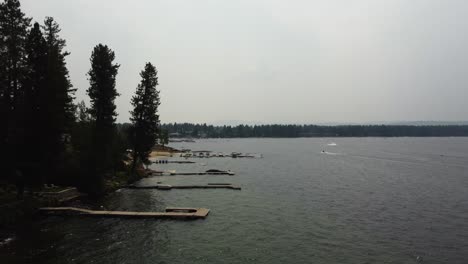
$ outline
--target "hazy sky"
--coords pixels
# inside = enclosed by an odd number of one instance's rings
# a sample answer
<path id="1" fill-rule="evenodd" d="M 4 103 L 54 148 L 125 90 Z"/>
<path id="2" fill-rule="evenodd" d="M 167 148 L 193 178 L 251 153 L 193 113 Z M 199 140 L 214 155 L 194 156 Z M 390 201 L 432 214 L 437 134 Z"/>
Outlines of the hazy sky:
<path id="1" fill-rule="evenodd" d="M 115 51 L 117 62 L 121 65 L 117 79 L 117 89 L 121 96 L 116 100 L 119 123 L 129 120 L 130 100 L 140 79 L 139 74 L 147 61 L 152 62 L 158 68 L 161 96 L 160 114 L 162 122 L 220 122 L 232 120 L 251 122 L 275 123 L 358 122 L 408 120 L 468 120 L 468 0 L 323 0 L 317 1 L 251 0 L 222 1 L 218 0 L 166 0 L 21 0 L 23 11 L 37 21 L 43 21 L 45 16 L 53 16 L 62 28 L 62 35 L 67 41 L 67 50 L 72 53 L 67 60 L 72 82 L 78 90 L 76 99 L 88 101 L 86 90 L 89 86 L 86 74 L 90 67 L 89 58 L 93 47 L 99 43 L 107 44 Z"/>

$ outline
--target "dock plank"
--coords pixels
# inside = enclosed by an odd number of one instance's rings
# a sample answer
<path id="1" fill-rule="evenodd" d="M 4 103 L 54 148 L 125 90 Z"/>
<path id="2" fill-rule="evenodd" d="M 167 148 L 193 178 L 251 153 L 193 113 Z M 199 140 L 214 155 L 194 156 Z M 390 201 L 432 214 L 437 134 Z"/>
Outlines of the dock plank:
<path id="1" fill-rule="evenodd" d="M 205 218 L 208 214 L 210 210 L 205 208 L 167 208 L 165 212 L 143 212 L 121 211 L 92 210 L 90 210 L 81 208 L 71 207 L 44 207 L 39 209 L 41 212 L 59 214 L 68 214 L 72 213 L 80 215 L 88 216 L 107 217 L 123 217 L 146 218 L 163 218 L 186 219 L 190 219 Z"/>
<path id="2" fill-rule="evenodd" d="M 175 185 L 157 184 L 159 185 L 145 186 L 137 186 L 131 185 L 126 188 L 133 189 L 157 189 L 162 190 L 181 189 L 226 189 L 241 190 L 241 187 L 239 186 L 234 185 L 230 184 L 219 184 L 197 185 Z"/>

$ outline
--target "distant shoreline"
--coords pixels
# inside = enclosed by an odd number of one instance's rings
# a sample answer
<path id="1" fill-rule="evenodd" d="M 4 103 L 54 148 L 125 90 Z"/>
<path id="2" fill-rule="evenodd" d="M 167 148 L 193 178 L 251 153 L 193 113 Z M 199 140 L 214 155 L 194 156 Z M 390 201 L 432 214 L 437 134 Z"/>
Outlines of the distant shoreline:
<path id="1" fill-rule="evenodd" d="M 348 125 L 330 126 L 308 125 L 249 125 L 227 126 L 217 126 L 202 124 L 195 124 L 185 123 L 181 124 L 175 123 L 173 124 L 163 124 L 162 128 L 168 131 L 170 139 L 185 138 L 311 138 L 334 137 L 468 137 L 468 125 L 424 125 L 420 126 L 412 125 Z"/>

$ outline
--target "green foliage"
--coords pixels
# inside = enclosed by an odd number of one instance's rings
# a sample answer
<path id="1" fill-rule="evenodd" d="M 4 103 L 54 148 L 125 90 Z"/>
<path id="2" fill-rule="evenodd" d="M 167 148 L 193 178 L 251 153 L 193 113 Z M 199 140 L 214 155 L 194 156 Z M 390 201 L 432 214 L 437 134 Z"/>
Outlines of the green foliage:
<path id="1" fill-rule="evenodd" d="M 91 118 L 89 114 L 89 110 L 86 106 L 85 102 L 82 99 L 77 105 L 77 112 L 76 117 L 78 122 L 81 123 L 87 123 L 91 121 Z"/>
<path id="2" fill-rule="evenodd" d="M 41 163 L 41 170 L 44 180 L 48 175 L 57 178 L 60 173 L 59 164 L 63 163 L 66 156 L 67 140 L 69 137 L 74 121 L 74 107 L 73 102 L 75 90 L 69 79 L 69 73 L 67 68 L 65 58 L 70 54 L 64 50 L 66 44 L 65 40 L 61 39 L 59 35 L 60 31 L 59 25 L 50 17 L 47 16 L 42 27 L 44 36 L 47 56 L 46 57 L 46 73 L 44 77 L 45 87 L 40 93 L 39 112 L 40 128 L 36 131 L 37 139 L 40 143 L 39 151 L 43 159 Z"/>
<path id="3" fill-rule="evenodd" d="M 21 126 L 23 122 L 24 116 L 20 110 L 19 111 L 22 98 L 22 84 L 27 73 L 25 43 L 27 38 L 27 32 L 31 19 L 26 17 L 20 8 L 20 4 L 18 0 L 6 0 L 0 4 L 0 120 L 2 120 L 2 125 L 0 129 L 0 159 L 2 169 L 17 165 L 15 161 L 21 156 L 23 147 L 16 147 L 23 144 L 24 130 Z M 1 173 L 4 178 L 7 173 Z"/>
<path id="4" fill-rule="evenodd" d="M 468 126 L 464 125 L 458 126 L 454 125 L 450 126 L 419 126 L 397 125 L 353 125 L 331 126 L 303 125 L 257 125 L 251 126 L 247 125 L 229 126 L 217 126 L 202 124 L 193 124 L 187 123 L 179 124 L 176 123 L 172 124 L 164 124 L 160 127 L 169 131 L 169 133 L 177 133 L 183 137 L 201 136 L 211 138 L 215 138 L 276 137 L 284 138 L 307 137 L 401 137 L 405 136 L 412 137 L 434 137 L 457 136 L 468 136 Z"/>
<path id="5" fill-rule="evenodd" d="M 93 159 L 96 158 L 94 154 L 95 148 L 93 145 L 93 139 L 94 127 L 92 121 L 82 121 L 76 122 L 71 136 L 73 149 L 73 160 L 79 164 L 77 170 L 81 177 L 76 183 L 81 190 L 95 195 L 99 195 L 106 191 L 107 186 L 106 185 L 110 183 L 115 183 L 114 179 L 116 175 L 127 171 L 127 168 L 124 162 L 126 159 L 126 151 L 128 147 L 127 136 L 128 126 L 124 125 L 117 125 L 112 136 L 113 140 L 110 147 L 110 156 L 109 158 L 111 165 L 106 178 L 102 173 L 97 175 L 97 171 L 92 169 Z M 86 108 L 83 102 L 79 104 L 83 105 L 78 108 Z M 73 176 L 73 172 L 69 175 Z M 89 173 L 95 173 L 92 175 Z"/>
<path id="6" fill-rule="evenodd" d="M 168 130 L 164 129 L 161 129 L 160 133 L 159 142 L 163 146 L 168 144 L 169 142 L 169 134 Z"/>
<path id="7" fill-rule="evenodd" d="M 131 102 L 134 108 L 131 112 L 131 118 L 132 126 L 130 130 L 129 138 L 133 151 L 133 162 L 132 171 L 135 170 L 137 160 L 144 162 L 146 162 L 153 146 L 155 145 L 158 138 L 159 116 L 157 113 L 160 103 L 159 92 L 155 89 L 158 84 L 157 70 L 151 63 L 147 63 L 144 69 L 140 74 L 142 79 L 140 83 L 137 87 L 135 95 L 132 98 Z"/>
<path id="8" fill-rule="evenodd" d="M 90 192 L 97 195 L 104 190 L 104 177 L 112 172 L 115 165 L 114 162 L 115 158 L 114 151 L 117 149 L 114 147 L 116 138 L 115 120 L 116 114 L 115 98 L 119 95 L 116 90 L 115 86 L 119 65 L 114 62 L 115 56 L 114 52 L 105 45 L 99 44 L 94 49 L 91 56 L 91 68 L 88 73 L 90 84 L 87 92 L 91 100 L 91 106 L 89 110 L 92 124 L 92 150 L 89 156 L 88 169 L 89 167 L 88 178 Z"/>
<path id="9" fill-rule="evenodd" d="M 97 126 L 104 127 L 113 127 L 117 114 L 115 111 L 116 107 L 114 101 L 119 94 L 117 92 L 115 88 L 116 78 L 120 65 L 114 63 L 115 57 L 115 53 L 106 45 L 99 44 L 94 49 L 91 56 L 91 68 L 88 73 L 90 83 L 90 87 L 86 90 L 91 100 L 90 113 Z"/>
<path id="10" fill-rule="evenodd" d="M 37 184 L 44 182 L 47 174 L 43 173 L 40 169 L 40 164 L 45 162 L 44 150 L 48 147 L 45 140 L 40 140 L 48 131 L 43 129 L 48 117 L 45 109 L 50 102 L 46 100 L 49 90 L 46 83 L 47 71 L 48 55 L 46 43 L 38 23 L 35 23 L 29 32 L 25 44 L 26 56 L 27 74 L 22 83 L 22 96 L 18 110 L 21 111 L 21 126 L 22 144 L 16 144 L 22 153 L 18 158 L 23 161 L 28 161 L 30 165 L 38 172 L 33 175 L 29 175 L 28 183 L 34 182 Z M 38 155 L 30 155 L 31 148 L 35 150 Z"/>
<path id="11" fill-rule="evenodd" d="M 46 81 L 48 70 L 47 72 L 48 58 L 48 48 L 38 23 L 35 23 L 29 33 L 25 44 L 27 57 L 27 75 L 24 81 L 24 87 L 23 92 L 24 94 L 23 107 L 27 118 L 26 123 L 31 125 L 29 129 L 36 127 L 40 124 L 40 119 L 45 117 L 40 115 L 39 112 L 46 107 L 47 101 L 44 99 L 46 98 L 48 89 Z"/>
<path id="12" fill-rule="evenodd" d="M 77 184 L 80 189 L 86 190 L 91 189 L 87 187 L 93 184 L 91 181 L 91 177 L 88 175 L 91 171 L 89 167 L 92 154 L 93 150 L 92 143 L 92 125 L 88 114 L 87 116 L 88 110 L 84 102 L 85 101 L 81 101 L 77 107 L 80 114 L 76 122 L 73 127 L 71 134 L 71 143 L 73 150 L 73 159 L 79 164 L 78 173 L 82 176 L 78 182 L 77 180 Z"/>
<path id="13" fill-rule="evenodd" d="M 130 131 L 138 131 L 144 146 L 156 143 L 159 118 L 156 113 L 159 102 L 159 93 L 154 89 L 157 84 L 156 69 L 149 63 L 142 74 L 143 82 L 139 85 L 141 97 L 136 96 L 132 101 L 141 100 L 145 107 L 135 109 L 142 117 L 134 120 L 139 125 L 137 130 L 132 130 L 129 125 L 115 125 L 116 109 L 114 101 L 118 95 L 115 86 L 119 65 L 114 63 L 115 55 L 108 47 L 100 44 L 95 47 L 91 56 L 91 68 L 88 73 L 90 86 L 87 90 L 91 103 L 89 110 L 83 101 L 74 106 L 73 102 L 75 90 L 71 84 L 65 58 L 70 54 L 66 50 L 66 41 L 60 37 L 60 26 L 50 17 L 46 17 L 43 25 L 36 23 L 31 27 L 30 21 L 21 10 L 19 0 L 5 0 L 0 3 L 0 119 L 2 123 L 0 130 L 0 183 L 16 184 L 18 190 L 23 190 L 25 184 L 30 186 L 45 183 L 51 183 L 77 186 L 91 194 L 100 195 L 106 188 L 106 184 L 116 186 L 127 181 L 127 166 Z M 138 147 L 143 157 L 147 147 Z"/>
<path id="14" fill-rule="evenodd" d="M 74 120 L 75 107 L 73 103 L 75 90 L 69 79 L 69 72 L 66 66 L 65 58 L 71 53 L 64 51 L 66 44 L 65 40 L 61 39 L 58 35 L 61 31 L 58 24 L 50 17 L 46 17 L 43 28 L 48 49 L 48 69 L 46 81 L 49 90 L 47 99 L 49 102 L 47 111 L 49 116 L 52 112 L 53 118 L 48 117 L 55 123 L 55 128 L 58 134 L 61 134 L 69 132 Z"/>
<path id="15" fill-rule="evenodd" d="M 0 4 L 0 51 L 1 55 L 0 64 L 0 114 L 5 126 L 0 129 L 0 148 L 2 153 L 0 160 L 7 163 L 11 171 L 22 171 L 25 176 L 20 182 L 39 183 L 46 181 L 45 176 L 57 174 L 57 166 L 65 155 L 66 144 L 65 139 L 73 123 L 73 96 L 74 90 L 69 80 L 65 59 L 68 53 L 63 51 L 66 42 L 57 35 L 60 31 L 58 24 L 51 18 L 46 18 L 44 28 L 45 38 L 37 22 L 30 28 L 30 18 L 26 18 L 20 9 L 20 3 L 16 0 L 8 0 Z M 36 155 L 30 155 L 31 148 L 35 151 Z"/>

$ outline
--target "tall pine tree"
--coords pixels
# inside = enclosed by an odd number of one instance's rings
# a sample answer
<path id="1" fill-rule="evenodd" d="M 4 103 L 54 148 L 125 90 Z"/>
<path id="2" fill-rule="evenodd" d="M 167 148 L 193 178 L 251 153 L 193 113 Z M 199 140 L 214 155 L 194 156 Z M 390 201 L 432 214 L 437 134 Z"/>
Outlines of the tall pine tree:
<path id="1" fill-rule="evenodd" d="M 48 101 L 44 108 L 49 107 L 47 112 L 54 115 L 51 122 L 53 122 L 56 133 L 62 135 L 69 132 L 75 118 L 75 107 L 73 103 L 74 95 L 76 89 L 74 89 L 69 78 L 69 72 L 67 68 L 65 59 L 70 53 L 64 50 L 66 43 L 64 39 L 60 38 L 59 34 L 61 30 L 59 26 L 52 17 L 47 17 L 44 22 L 43 28 L 48 51 L 47 50 L 48 57 L 46 81 L 48 88 L 47 95 L 45 101 Z"/>
<path id="2" fill-rule="evenodd" d="M 30 137 L 37 134 L 35 130 L 40 126 L 41 113 L 40 113 L 43 107 L 43 102 L 47 89 L 46 77 L 47 73 L 48 49 L 39 24 L 35 23 L 29 33 L 25 45 L 26 53 L 27 75 L 24 81 L 24 104 L 23 106 L 27 130 L 31 131 Z M 27 140 L 30 145 L 30 140 Z"/>
<path id="3" fill-rule="evenodd" d="M 33 27 L 29 32 L 27 37 L 25 46 L 26 56 L 27 73 L 24 79 L 23 85 L 23 95 L 22 102 L 18 110 L 21 111 L 22 121 L 22 128 L 24 129 L 23 138 L 21 146 L 17 146 L 23 154 L 21 159 L 28 162 L 34 169 L 34 179 L 28 179 L 35 183 L 43 182 L 40 176 L 43 174 L 37 173 L 40 167 L 40 163 L 44 157 L 43 150 L 48 146 L 42 145 L 43 139 L 38 131 L 43 127 L 42 118 L 42 100 L 47 90 L 46 82 L 47 68 L 47 46 L 38 23 L 35 23 Z M 29 150 L 32 149 L 36 150 L 37 155 L 30 155 Z"/>
<path id="4" fill-rule="evenodd" d="M 117 115 L 114 101 L 119 94 L 117 92 L 115 87 L 116 81 L 116 77 L 120 65 L 114 63 L 115 57 L 115 53 L 106 45 L 99 44 L 94 49 L 91 56 L 91 68 L 88 74 L 90 83 L 90 87 L 88 88 L 87 92 L 90 97 L 91 101 L 90 113 L 95 122 L 97 127 L 114 127 L 115 119 Z"/>
<path id="5" fill-rule="evenodd" d="M 89 169 L 94 170 L 88 174 L 94 178 L 89 180 L 90 193 L 99 194 L 103 187 L 103 178 L 105 174 L 111 171 L 113 167 L 112 146 L 114 140 L 115 130 L 116 107 L 114 102 L 118 94 L 115 87 L 116 81 L 116 77 L 120 65 L 114 63 L 115 57 L 115 53 L 106 45 L 99 44 L 94 49 L 91 56 L 91 68 L 88 73 L 90 85 L 87 91 L 90 98 L 91 103 L 89 111 L 93 122 L 93 142 L 94 150 L 90 160 Z"/>
<path id="6" fill-rule="evenodd" d="M 20 2 L 17 0 L 7 0 L 0 4 L 0 120 L 2 120 L 2 125 L 0 129 L 0 162 L 4 163 L 2 167 L 7 166 L 11 168 L 17 166 L 14 161 L 18 160 L 21 151 L 13 146 L 20 143 L 24 130 L 21 126 L 20 111 L 17 110 L 22 98 L 22 84 L 26 75 L 25 56 L 25 44 L 27 36 L 27 29 L 29 28 L 31 19 L 26 17 L 20 8 Z M 6 176 L 6 173 L 1 174 Z"/>
<path id="7" fill-rule="evenodd" d="M 157 113 L 160 103 L 159 92 L 155 89 L 158 84 L 157 70 L 151 63 L 147 63 L 144 69 L 140 74 L 141 78 L 142 78 L 140 83 L 137 87 L 135 95 L 132 98 L 131 102 L 134 108 L 131 112 L 131 118 L 132 126 L 130 132 L 130 136 L 129 140 L 133 148 L 133 157 L 132 172 L 134 172 L 138 160 L 142 162 L 147 162 L 149 154 L 156 143 L 158 138 L 159 116 Z"/>
<path id="8" fill-rule="evenodd" d="M 75 111 L 73 103 L 75 90 L 70 81 L 65 59 L 70 54 L 64 50 L 67 42 L 59 37 L 60 30 L 59 25 L 50 17 L 46 17 L 42 28 L 44 32 L 45 44 L 47 50 L 45 84 L 45 88 L 40 94 L 39 110 L 41 127 L 38 131 L 43 145 L 43 170 L 44 174 L 53 175 L 57 168 L 55 165 L 61 163 L 64 156 L 67 136 L 71 131 L 75 116 Z"/>

